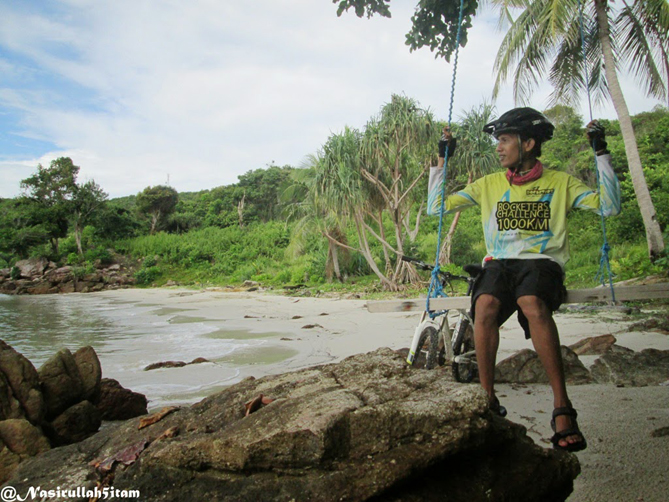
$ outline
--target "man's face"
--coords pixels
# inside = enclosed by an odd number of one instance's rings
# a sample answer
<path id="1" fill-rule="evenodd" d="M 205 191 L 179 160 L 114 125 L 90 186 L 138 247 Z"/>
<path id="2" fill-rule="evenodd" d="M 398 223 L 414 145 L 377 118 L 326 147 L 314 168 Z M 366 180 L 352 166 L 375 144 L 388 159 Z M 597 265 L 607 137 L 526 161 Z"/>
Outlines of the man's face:
<path id="1" fill-rule="evenodd" d="M 496 153 L 497 153 L 502 166 L 507 169 L 516 165 L 519 160 L 519 143 L 517 135 L 507 134 L 500 134 L 497 139 Z"/>
<path id="2" fill-rule="evenodd" d="M 530 138 L 530 139 L 520 142 L 517 134 L 503 134 L 498 135 L 496 151 L 500 160 L 501 165 L 505 168 L 514 168 L 519 163 L 519 148 L 522 147 L 525 154 L 528 154 L 534 148 L 535 140 Z"/>

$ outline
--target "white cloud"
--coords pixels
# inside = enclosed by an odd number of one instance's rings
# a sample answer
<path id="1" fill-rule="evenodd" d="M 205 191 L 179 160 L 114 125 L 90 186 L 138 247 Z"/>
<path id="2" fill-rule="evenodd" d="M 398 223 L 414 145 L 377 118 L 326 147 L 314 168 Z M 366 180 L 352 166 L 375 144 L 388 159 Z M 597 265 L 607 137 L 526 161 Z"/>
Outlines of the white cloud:
<path id="1" fill-rule="evenodd" d="M 433 110 L 440 120 L 448 116 L 452 67 L 425 49 L 410 54 L 404 42 L 412 10 L 410 3 L 393 6 L 393 19 L 358 19 L 352 12 L 336 18 L 336 7 L 329 0 L 258 0 L 253 2 L 122 0 L 103 2 L 92 0 L 64 0 L 51 6 L 58 14 L 36 14 L 0 5 L 0 43 L 32 64 L 20 69 L 12 61 L 0 61 L 0 66 L 33 75 L 31 88 L 0 89 L 0 104 L 20 112 L 22 135 L 48 140 L 59 148 L 39 159 L 0 162 L 3 180 L 0 196 L 14 196 L 28 165 L 47 164 L 57 156 L 70 156 L 81 169 L 81 179 L 93 178 L 113 196 L 137 193 L 146 186 L 169 182 L 180 191 L 193 191 L 236 182 L 237 175 L 270 163 L 299 165 L 305 156 L 316 152 L 331 133 L 349 125 L 360 128 L 395 93 L 403 92 Z M 461 53 L 453 118 L 490 96 L 493 84 L 492 63 L 502 35 L 494 30 L 494 22 L 481 18 L 470 32 L 469 43 Z M 513 106 L 509 83 L 496 103 L 499 111 Z M 537 90 L 535 107 L 544 107 L 549 90 Z M 53 85 L 39 85 L 41 74 L 48 74 Z"/>

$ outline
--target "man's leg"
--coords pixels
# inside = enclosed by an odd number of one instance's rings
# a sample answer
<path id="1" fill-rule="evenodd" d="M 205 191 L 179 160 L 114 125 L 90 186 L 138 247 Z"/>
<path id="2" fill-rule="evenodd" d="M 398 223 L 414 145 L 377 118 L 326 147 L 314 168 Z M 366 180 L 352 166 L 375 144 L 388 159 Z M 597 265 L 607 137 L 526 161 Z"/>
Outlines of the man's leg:
<path id="1" fill-rule="evenodd" d="M 554 398 L 554 408 L 572 406 L 567 393 L 563 362 L 561 354 L 559 336 L 558 331 L 550 310 L 543 300 L 536 296 L 526 295 L 518 298 L 517 303 L 528 321 L 530 332 L 534 347 L 547 374 Z M 556 418 L 556 431 L 564 431 L 572 426 L 571 417 L 563 415 Z M 559 442 L 563 447 L 570 443 L 576 443 L 583 439 L 577 435 L 572 435 Z"/>
<path id="2" fill-rule="evenodd" d="M 501 307 L 501 302 L 495 297 L 489 294 L 481 294 L 476 300 L 474 330 L 475 346 L 479 377 L 482 386 L 489 396 L 491 403 L 497 402 L 494 391 L 494 373 L 496 357 L 499 344 L 499 328 L 497 322 L 498 314 Z"/>

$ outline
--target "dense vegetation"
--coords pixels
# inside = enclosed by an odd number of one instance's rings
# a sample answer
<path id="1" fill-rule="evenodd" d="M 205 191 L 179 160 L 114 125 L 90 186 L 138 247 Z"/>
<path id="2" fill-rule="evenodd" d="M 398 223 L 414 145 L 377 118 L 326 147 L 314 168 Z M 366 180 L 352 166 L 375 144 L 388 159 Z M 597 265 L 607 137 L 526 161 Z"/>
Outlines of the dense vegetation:
<path id="1" fill-rule="evenodd" d="M 327 143 L 300 168 L 273 165 L 240 175 L 237 183 L 194 193 L 178 193 L 169 186 L 148 187 L 137 195 L 111 200 L 95 182 L 77 183 L 78 167 L 68 158 L 57 159 L 22 182 L 24 197 L 0 200 L 0 267 L 12 267 L 17 260 L 42 255 L 57 263 L 89 267 L 112 260 L 114 253 L 142 263 L 136 274 L 139 283 L 160 285 L 171 280 L 187 285 L 221 285 L 251 280 L 275 287 L 300 284 L 339 289 L 367 290 L 394 289 L 417 280 L 415 272 L 399 267 L 396 251 L 432 261 L 436 252 L 438 219 L 424 216 L 428 166 L 435 162 L 436 143 L 442 124 L 408 97 L 394 96 L 361 131 L 349 129 L 330 137 Z M 644 228 L 627 169 L 623 143 L 618 121 L 604 121 L 614 165 L 623 189 L 623 214 L 607 220 L 612 267 L 619 280 L 656 273 L 666 273 L 669 265 L 666 255 L 652 264 L 649 260 Z M 669 213 L 669 110 L 660 107 L 633 117 L 644 170 L 662 228 L 667 229 Z M 569 107 L 558 106 L 546 111 L 556 125 L 556 137 L 545 145 L 542 161 L 550 168 L 566 171 L 594 185 L 593 158 L 583 132 L 583 119 Z M 596 214 L 576 210 L 570 217 L 571 260 L 567 266 L 567 286 L 595 285 L 602 239 L 600 219 Z M 479 212 L 471 210 L 463 212 L 451 246 L 452 263 L 443 265 L 457 271 L 465 264 L 480 261 L 485 253 Z M 471 159 L 464 141 L 451 162 L 449 191 L 467 182 Z M 464 138 L 471 111 L 452 127 Z M 491 142 L 478 148 L 495 148 Z"/>

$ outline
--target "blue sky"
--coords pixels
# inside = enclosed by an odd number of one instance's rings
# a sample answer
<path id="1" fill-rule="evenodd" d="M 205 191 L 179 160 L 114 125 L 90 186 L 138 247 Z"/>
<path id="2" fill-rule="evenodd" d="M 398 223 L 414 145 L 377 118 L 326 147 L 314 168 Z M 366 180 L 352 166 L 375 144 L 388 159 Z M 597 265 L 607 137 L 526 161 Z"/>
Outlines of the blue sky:
<path id="1" fill-rule="evenodd" d="M 235 183 L 239 174 L 271 164 L 300 166 L 308 154 L 314 154 L 333 132 L 341 131 L 345 125 L 361 128 L 394 93 L 405 93 L 433 111 L 438 119 L 447 119 L 452 66 L 424 49 L 411 54 L 403 42 L 415 1 L 391 2 L 393 18 L 359 19 L 351 13 L 338 18 L 332 0 L 188 0 L 6 0 L 0 7 L 0 198 L 19 195 L 19 182 L 33 173 L 39 163 L 46 165 L 59 156 L 68 156 L 81 167 L 80 180 L 95 179 L 112 197 L 135 194 L 147 186 L 169 183 L 179 191 L 194 191 Z M 492 65 L 502 34 L 496 30 L 496 18 L 491 14 L 476 18 L 467 47 L 461 51 L 455 99 L 454 118 L 491 96 L 493 82 Z M 623 88 L 632 114 L 650 109 L 660 102 L 643 97 L 633 79 L 623 78 Z M 511 87 L 508 83 L 495 104 L 500 112 L 513 106 Z M 532 106 L 542 109 L 547 105 L 548 87 L 538 88 Z M 594 111 L 597 117 L 616 118 L 612 105 Z"/>

